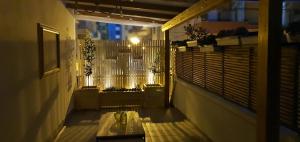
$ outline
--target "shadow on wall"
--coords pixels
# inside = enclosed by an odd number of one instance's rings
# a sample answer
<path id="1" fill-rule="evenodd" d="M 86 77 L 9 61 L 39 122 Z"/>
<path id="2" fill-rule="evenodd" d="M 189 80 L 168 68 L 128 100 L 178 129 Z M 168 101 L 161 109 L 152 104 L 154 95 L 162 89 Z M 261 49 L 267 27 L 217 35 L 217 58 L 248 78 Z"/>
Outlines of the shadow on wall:
<path id="1" fill-rule="evenodd" d="M 1 41 L 1 45 L 7 45 L 8 47 L 1 49 L 1 53 L 0 60 L 1 65 L 6 68 L 1 69 L 0 101 L 0 110 L 3 114 L 0 118 L 1 126 L 0 133 L 3 141 L 32 141 L 32 142 L 49 137 L 56 129 L 58 121 L 60 124 L 66 113 L 68 104 L 75 85 L 75 64 L 74 62 L 75 58 L 74 54 L 75 48 L 75 41 L 68 37 L 67 40 L 61 40 L 61 69 L 58 73 L 50 75 L 44 78 L 40 79 L 39 74 L 39 65 L 38 44 L 35 42 L 24 41 L 12 42 L 5 42 Z"/>
<path id="2" fill-rule="evenodd" d="M 7 134 L 2 136 L 1 137 L 3 141 L 9 140 L 10 141 L 21 141 L 19 135 L 23 133 L 29 118 L 24 118 L 30 115 L 34 111 L 33 106 L 29 106 L 29 102 L 34 102 L 33 96 L 38 92 L 37 88 L 39 85 L 37 81 L 39 77 L 38 62 L 38 48 L 37 43 L 33 42 L 25 41 L 14 42 L 10 41 L 1 41 L 1 50 L 0 63 L 2 67 L 0 71 L 1 76 L 0 95 L 0 112 L 4 114 L 0 116 L 1 130 L 6 131 L 0 134 Z M 27 111 L 31 108 L 31 112 Z M 31 98 L 33 100 L 28 100 Z"/>
<path id="3" fill-rule="evenodd" d="M 24 90 L 26 88 L 30 87 L 29 85 L 33 82 L 38 78 L 39 78 L 38 61 L 38 50 L 37 43 L 27 42 L 22 43 L 20 46 L 20 42 L 1 42 L 1 45 L 8 45 L 10 46 L 2 49 L 1 48 L 1 53 L 5 53 L 6 54 L 1 54 L 0 58 L 1 66 L 6 67 L 2 69 L 1 70 L 1 82 L 2 80 L 0 87 L 1 93 L 0 95 L 16 95 L 18 94 L 20 90 Z"/>
<path id="4" fill-rule="evenodd" d="M 59 93 L 59 89 L 58 82 L 59 81 L 55 82 L 55 86 L 51 91 L 50 96 L 47 100 L 43 105 L 41 108 L 40 112 L 37 116 L 32 122 L 30 126 L 27 130 L 26 132 L 23 140 L 25 141 L 29 141 L 33 142 L 37 140 L 36 139 L 37 135 L 40 130 L 42 125 L 43 125 L 45 120 L 49 117 L 50 112 L 54 105 L 56 100 L 57 100 Z M 42 95 L 43 95 L 43 93 L 39 94 Z"/>
<path id="5" fill-rule="evenodd" d="M 65 69 L 66 67 L 65 73 L 68 74 L 68 79 L 67 84 L 68 92 L 71 92 L 74 84 L 72 84 L 73 81 L 75 77 L 74 75 L 73 78 L 71 72 L 74 71 L 75 71 L 75 65 L 74 61 L 75 57 L 74 55 L 75 49 L 75 40 L 72 40 L 70 36 L 67 36 L 65 43 L 65 47 L 61 56 L 62 60 L 66 61 L 64 67 L 65 65 Z"/>
<path id="6" fill-rule="evenodd" d="M 63 41 L 61 41 L 61 49 L 60 47 L 61 55 L 60 54 L 61 61 L 61 65 L 60 72 L 51 75 L 41 79 L 40 82 L 40 93 L 37 95 L 41 95 L 40 98 L 41 104 L 41 108 L 39 112 L 30 125 L 25 134 L 23 140 L 26 141 L 36 141 L 39 132 L 50 140 L 56 135 L 51 135 L 50 134 L 50 138 L 48 133 L 53 134 L 53 130 L 55 130 L 54 134 L 56 134 L 61 125 L 63 125 L 65 116 L 68 111 L 63 109 L 68 108 L 69 104 L 69 98 L 73 91 L 75 77 L 73 73 L 75 70 L 75 65 L 74 61 L 75 57 L 74 55 L 75 47 L 75 41 L 68 37 Z M 51 123 L 57 123 L 53 121 L 59 121 L 59 126 L 51 126 L 54 124 L 46 124 L 46 121 L 49 121 L 49 118 Z M 41 99 L 46 97 L 48 99 Z M 47 128 L 50 130 L 45 130 Z"/>

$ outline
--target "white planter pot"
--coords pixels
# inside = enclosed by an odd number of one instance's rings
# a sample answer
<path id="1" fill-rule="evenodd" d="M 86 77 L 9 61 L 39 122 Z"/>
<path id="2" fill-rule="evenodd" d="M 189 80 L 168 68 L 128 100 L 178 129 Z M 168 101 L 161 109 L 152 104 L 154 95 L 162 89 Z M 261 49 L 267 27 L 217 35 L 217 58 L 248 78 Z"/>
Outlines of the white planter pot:
<path id="1" fill-rule="evenodd" d="M 220 47 L 216 47 L 212 45 L 205 45 L 203 46 L 202 46 L 199 48 L 200 52 L 213 52 L 217 51 Z"/>
<path id="2" fill-rule="evenodd" d="M 216 41 L 217 41 L 217 45 L 220 46 L 227 46 L 236 45 L 240 45 L 239 37 L 237 36 L 231 36 L 229 37 L 217 38 Z"/>
<path id="3" fill-rule="evenodd" d="M 186 52 L 186 47 L 184 46 L 180 46 L 176 48 L 179 50 L 177 51 L 182 52 Z"/>
<path id="4" fill-rule="evenodd" d="M 258 37 L 256 36 L 250 36 L 246 37 L 241 37 L 241 44 L 243 45 L 247 45 L 258 44 Z"/>
<path id="5" fill-rule="evenodd" d="M 194 41 L 188 41 L 186 42 L 188 47 L 197 47 L 198 45 L 198 44 L 197 40 L 192 40 Z"/>

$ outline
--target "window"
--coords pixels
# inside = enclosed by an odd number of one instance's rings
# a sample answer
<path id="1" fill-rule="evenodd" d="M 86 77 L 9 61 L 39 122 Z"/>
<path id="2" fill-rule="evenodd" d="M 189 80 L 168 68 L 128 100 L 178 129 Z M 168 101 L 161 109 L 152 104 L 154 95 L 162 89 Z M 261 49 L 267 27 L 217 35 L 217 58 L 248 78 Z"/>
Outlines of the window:
<path id="1" fill-rule="evenodd" d="M 120 26 L 116 26 L 115 29 L 116 31 L 120 31 L 121 30 Z"/>

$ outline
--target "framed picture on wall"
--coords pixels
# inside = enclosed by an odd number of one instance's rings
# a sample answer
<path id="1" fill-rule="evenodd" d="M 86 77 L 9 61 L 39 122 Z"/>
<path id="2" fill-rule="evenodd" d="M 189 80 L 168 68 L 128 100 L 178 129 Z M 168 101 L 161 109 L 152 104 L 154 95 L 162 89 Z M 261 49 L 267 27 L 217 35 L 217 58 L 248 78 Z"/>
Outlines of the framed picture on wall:
<path id="1" fill-rule="evenodd" d="M 38 23 L 37 26 L 38 38 L 39 54 L 40 74 L 40 78 L 42 78 L 51 74 L 53 74 L 59 71 L 60 67 L 60 35 L 58 31 L 51 27 Z"/>

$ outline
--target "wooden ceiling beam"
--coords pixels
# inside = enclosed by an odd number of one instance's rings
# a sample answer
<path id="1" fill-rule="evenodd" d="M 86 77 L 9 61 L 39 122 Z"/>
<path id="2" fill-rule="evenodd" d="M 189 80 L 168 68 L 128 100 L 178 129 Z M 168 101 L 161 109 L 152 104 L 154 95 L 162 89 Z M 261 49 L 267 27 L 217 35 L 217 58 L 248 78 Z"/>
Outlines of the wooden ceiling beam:
<path id="1" fill-rule="evenodd" d="M 184 11 L 176 16 L 172 19 L 170 20 L 162 26 L 162 31 L 165 31 L 172 28 L 173 27 L 182 23 L 198 15 L 204 14 L 222 4 L 228 2 L 232 1 L 230 0 L 200 0 L 189 8 Z"/>
<path id="2" fill-rule="evenodd" d="M 148 18 L 136 17 L 129 16 L 125 16 L 121 17 L 120 15 L 115 15 L 100 13 L 89 12 L 83 11 L 78 11 L 78 13 L 83 15 L 90 16 L 101 17 L 105 18 L 109 18 L 123 20 L 129 20 L 143 22 L 151 23 L 164 24 L 166 21 L 157 20 Z"/>
<path id="3" fill-rule="evenodd" d="M 108 13 L 120 14 L 120 10 L 119 9 L 111 8 L 100 6 L 93 6 L 89 5 L 77 4 L 66 3 L 65 6 L 68 8 L 80 10 L 95 11 L 99 12 Z M 139 11 L 131 10 L 122 9 L 122 14 L 125 15 L 137 16 L 146 17 L 158 18 L 165 19 L 170 19 L 174 17 L 176 15 L 172 14 L 169 14 L 155 13 L 143 11 Z"/>
<path id="4" fill-rule="evenodd" d="M 64 2 L 73 2 L 73 3 L 77 2 L 81 2 L 94 4 L 101 5 L 109 5 L 114 6 L 116 5 L 121 6 L 125 8 L 127 7 L 130 8 L 141 9 L 141 10 L 145 9 L 152 10 L 165 11 L 176 12 L 180 12 L 184 11 L 187 7 L 181 6 L 170 6 L 155 4 L 145 3 L 133 1 L 132 2 L 128 1 L 124 2 L 119 2 L 115 0 L 64 0 Z"/>

